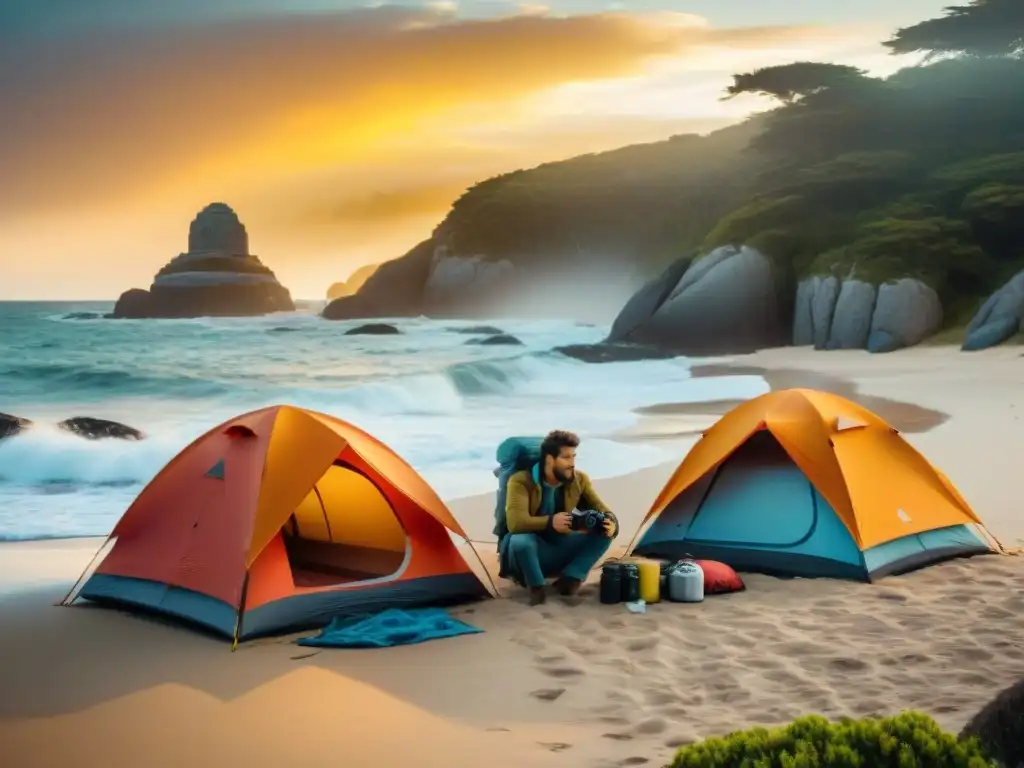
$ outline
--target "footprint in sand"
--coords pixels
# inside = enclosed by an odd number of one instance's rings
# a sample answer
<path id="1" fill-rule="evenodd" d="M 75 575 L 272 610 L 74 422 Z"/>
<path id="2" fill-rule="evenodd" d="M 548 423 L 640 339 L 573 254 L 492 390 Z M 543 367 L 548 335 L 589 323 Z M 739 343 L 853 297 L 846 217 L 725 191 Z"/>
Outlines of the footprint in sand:
<path id="1" fill-rule="evenodd" d="M 671 749 L 677 749 L 694 743 L 695 739 L 691 736 L 678 735 L 668 738 L 664 743 L 665 746 Z"/>
<path id="2" fill-rule="evenodd" d="M 628 757 L 619 762 L 618 765 L 623 766 L 632 766 L 643 765 L 650 762 L 649 758 L 641 756 L 631 756 L 633 757 Z"/>
<path id="3" fill-rule="evenodd" d="M 625 647 L 627 651 L 633 653 L 648 650 L 657 646 L 660 639 L 658 635 L 652 635 L 628 641 Z"/>
<path id="4" fill-rule="evenodd" d="M 993 680 L 988 676 L 974 672 L 962 673 L 956 676 L 957 683 L 961 685 L 982 688 L 991 688 L 994 684 Z"/>
<path id="5" fill-rule="evenodd" d="M 560 752 L 571 748 L 572 744 L 564 743 L 538 742 L 538 745 L 553 752 Z"/>
<path id="6" fill-rule="evenodd" d="M 954 662 L 981 662 L 993 660 L 993 654 L 984 649 L 975 647 L 958 647 L 952 651 L 952 655 Z"/>
<path id="7" fill-rule="evenodd" d="M 635 727 L 635 733 L 643 735 L 654 735 L 662 733 L 667 729 L 667 724 L 665 720 L 659 717 L 655 717 L 644 721 Z"/>
<path id="8" fill-rule="evenodd" d="M 604 733 L 601 737 L 619 741 L 625 741 L 632 740 L 633 736 L 627 733 Z"/>
<path id="9" fill-rule="evenodd" d="M 665 706 L 679 700 L 673 691 L 665 689 L 653 689 L 648 691 L 645 695 L 646 702 L 650 705 L 657 706 Z"/>
<path id="10" fill-rule="evenodd" d="M 538 654 L 536 657 L 536 661 L 541 664 L 554 664 L 566 660 L 567 657 L 565 653 L 557 652 L 558 653 L 544 654 L 545 655 Z"/>
<path id="11" fill-rule="evenodd" d="M 552 688 L 550 689 L 539 689 L 531 692 L 530 695 L 542 701 L 553 701 L 559 698 L 567 690 L 563 688 Z"/>
<path id="12" fill-rule="evenodd" d="M 584 671 L 578 668 L 567 666 L 559 666 L 557 667 L 542 667 L 541 672 L 551 677 L 558 679 L 563 679 L 572 678 L 583 675 Z"/>
<path id="13" fill-rule="evenodd" d="M 862 671 L 870 667 L 867 663 L 860 659 L 849 657 L 834 657 L 829 662 L 829 667 L 836 671 L 845 672 L 853 672 Z"/>

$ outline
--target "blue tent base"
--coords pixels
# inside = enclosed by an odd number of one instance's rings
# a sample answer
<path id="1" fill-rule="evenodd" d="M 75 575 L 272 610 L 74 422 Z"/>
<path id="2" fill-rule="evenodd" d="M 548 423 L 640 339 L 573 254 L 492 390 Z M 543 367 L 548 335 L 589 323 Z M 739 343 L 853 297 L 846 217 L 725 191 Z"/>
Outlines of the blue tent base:
<path id="1" fill-rule="evenodd" d="M 715 470 L 684 491 L 665 508 L 640 539 L 634 551 L 637 555 L 669 559 L 689 556 L 726 563 L 737 571 L 796 577 L 822 577 L 868 581 L 913 570 L 945 559 L 991 553 L 991 548 L 970 526 L 961 524 L 911 534 L 862 551 L 840 518 L 771 434 L 766 430 L 756 433 Z"/>
<path id="2" fill-rule="evenodd" d="M 374 615 L 335 619 L 316 636 L 298 639 L 296 643 L 300 646 L 350 648 L 381 648 L 413 644 L 467 634 L 479 633 L 484 631 L 450 616 L 445 610 L 437 608 L 426 608 L 413 610 L 390 609 Z"/>
<path id="3" fill-rule="evenodd" d="M 957 547 L 919 551 L 899 560 L 891 561 L 869 572 L 863 565 L 844 563 L 828 559 L 779 551 L 745 550 L 690 541 L 677 542 L 657 542 L 644 547 L 635 547 L 636 555 L 658 559 L 676 560 L 688 557 L 721 562 L 742 573 L 758 573 L 781 578 L 829 578 L 871 582 L 887 577 L 906 573 L 947 560 L 992 553 L 991 549 L 983 545 L 971 548 Z"/>
<path id="4" fill-rule="evenodd" d="M 240 641 L 322 628 L 335 618 L 368 614 L 398 607 L 405 609 L 459 605 L 488 597 L 488 592 L 472 572 L 428 577 L 391 583 L 371 589 L 326 590 L 286 597 L 245 612 L 241 618 L 238 637 Z M 104 574 L 94 574 L 83 586 L 77 597 L 100 605 L 158 615 L 232 639 L 238 617 L 237 609 L 218 599 L 186 589 L 148 580 Z"/>

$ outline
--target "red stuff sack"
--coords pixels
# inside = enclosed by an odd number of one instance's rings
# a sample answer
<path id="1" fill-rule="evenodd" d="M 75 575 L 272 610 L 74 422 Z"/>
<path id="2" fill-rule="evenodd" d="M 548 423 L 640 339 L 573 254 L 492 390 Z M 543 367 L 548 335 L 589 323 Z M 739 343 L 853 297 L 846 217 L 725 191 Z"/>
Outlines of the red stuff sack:
<path id="1" fill-rule="evenodd" d="M 716 594 L 743 591 L 745 587 L 743 581 L 731 567 L 721 562 L 706 560 L 695 560 L 696 564 L 704 571 L 704 594 Z"/>

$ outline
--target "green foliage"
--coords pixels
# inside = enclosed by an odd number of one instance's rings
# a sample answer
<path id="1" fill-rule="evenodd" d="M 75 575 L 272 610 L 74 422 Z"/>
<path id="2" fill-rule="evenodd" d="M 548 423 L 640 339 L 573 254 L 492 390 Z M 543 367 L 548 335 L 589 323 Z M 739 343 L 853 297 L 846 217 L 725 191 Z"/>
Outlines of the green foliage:
<path id="1" fill-rule="evenodd" d="M 435 234 L 456 254 L 481 254 L 493 259 L 511 257 L 520 262 L 562 255 L 602 256 L 609 253 L 620 254 L 623 260 L 653 262 L 652 271 L 696 245 L 719 217 L 743 200 L 756 157 L 743 158 L 742 152 L 758 129 L 755 120 L 705 137 L 690 135 L 544 165 L 492 178 L 469 189 L 455 203 L 448 217 Z"/>
<path id="2" fill-rule="evenodd" d="M 999 225 L 1020 225 L 1024 230 L 1024 186 L 998 183 L 987 183 L 973 190 L 964 198 L 961 208 L 966 215 L 972 219 Z"/>
<path id="3" fill-rule="evenodd" d="M 931 176 L 932 180 L 947 185 L 961 188 L 987 182 L 1024 183 L 1024 152 L 1011 152 L 969 159 L 937 169 Z"/>
<path id="4" fill-rule="evenodd" d="M 734 83 L 727 88 L 725 99 L 730 99 L 742 94 L 755 94 L 775 98 L 784 103 L 791 104 L 803 97 L 829 89 L 855 87 L 866 78 L 865 70 L 846 65 L 804 61 L 783 65 L 765 67 L 752 72 L 733 75 Z"/>
<path id="5" fill-rule="evenodd" d="M 1024 5 L 1018 0 L 973 0 L 968 5 L 946 7 L 944 16 L 898 30 L 890 40 L 884 43 L 893 54 L 927 53 L 929 57 L 948 55 L 993 56 L 1015 56 L 1024 51 Z"/>
<path id="6" fill-rule="evenodd" d="M 743 244 L 762 231 L 772 229 L 781 230 L 799 222 L 807 216 L 811 209 L 810 203 L 799 195 L 789 195 L 782 197 L 766 197 L 755 199 L 722 218 L 705 239 L 704 246 L 711 248 L 729 244 Z"/>
<path id="7" fill-rule="evenodd" d="M 815 715 L 802 717 L 785 727 L 772 729 L 755 728 L 683 747 L 675 755 L 670 768 L 991 768 L 997 764 L 987 758 L 977 741 L 970 739 L 958 740 L 956 736 L 945 732 L 928 716 L 914 712 L 906 712 L 897 716 L 880 719 L 845 720 L 835 723 Z"/>
<path id="8" fill-rule="evenodd" d="M 884 218 L 860 225 L 853 242 L 822 254 L 811 266 L 811 271 L 818 274 L 847 274 L 853 272 L 861 279 L 876 284 L 901 277 L 915 277 L 942 292 L 951 271 L 963 277 L 976 278 L 988 265 L 986 255 L 979 246 L 972 242 L 970 228 L 965 222 L 939 217 L 910 219 Z"/>

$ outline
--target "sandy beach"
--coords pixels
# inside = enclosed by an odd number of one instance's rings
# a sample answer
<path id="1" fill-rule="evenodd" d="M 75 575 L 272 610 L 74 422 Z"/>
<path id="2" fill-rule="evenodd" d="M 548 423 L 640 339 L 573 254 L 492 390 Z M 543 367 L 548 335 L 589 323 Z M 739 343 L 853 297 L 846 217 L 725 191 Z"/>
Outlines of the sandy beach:
<path id="1" fill-rule="evenodd" d="M 756 724 L 780 724 L 807 712 L 833 716 L 922 710 L 956 730 L 1000 689 L 1024 676 L 1024 558 L 995 555 L 949 562 L 872 584 L 745 575 L 746 591 L 691 605 L 659 603 L 642 615 L 598 603 L 591 585 L 579 605 L 555 599 L 532 609 L 506 584 L 502 599 L 456 608 L 453 614 L 486 630 L 481 634 L 383 651 L 319 651 L 294 645 L 294 636 L 254 641 L 231 653 L 228 644 L 173 624 L 90 606 L 54 607 L 102 543 L 97 538 L 0 544 L 0 753 L 10 768 L 222 765 L 231 759 L 262 766 L 498 765 L 593 766 L 664 765 L 678 745 Z M 924 346 L 888 355 L 785 349 L 703 362 L 695 374 L 761 374 L 773 389 L 802 385 L 836 392 L 861 403 L 885 418 L 951 479 L 989 528 L 1010 549 L 1024 542 L 1019 463 L 1024 451 L 1024 365 L 1016 345 L 967 355 L 950 347 Z M 645 410 L 622 440 L 673 440 L 684 451 L 731 403 L 666 404 Z M 675 462 L 595 483 L 622 521 L 624 547 Z M 493 494 L 449 502 L 489 563 Z"/>

